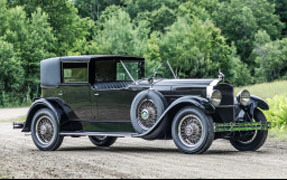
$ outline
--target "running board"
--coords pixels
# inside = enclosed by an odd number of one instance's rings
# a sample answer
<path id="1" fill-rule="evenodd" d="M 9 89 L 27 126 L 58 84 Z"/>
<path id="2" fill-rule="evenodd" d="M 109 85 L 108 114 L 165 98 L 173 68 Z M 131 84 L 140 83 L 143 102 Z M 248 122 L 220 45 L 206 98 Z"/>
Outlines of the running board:
<path id="1" fill-rule="evenodd" d="M 134 133 L 119 132 L 113 133 L 115 132 L 61 132 L 60 135 L 65 136 L 101 136 L 118 137 L 132 137 L 136 134 Z"/>

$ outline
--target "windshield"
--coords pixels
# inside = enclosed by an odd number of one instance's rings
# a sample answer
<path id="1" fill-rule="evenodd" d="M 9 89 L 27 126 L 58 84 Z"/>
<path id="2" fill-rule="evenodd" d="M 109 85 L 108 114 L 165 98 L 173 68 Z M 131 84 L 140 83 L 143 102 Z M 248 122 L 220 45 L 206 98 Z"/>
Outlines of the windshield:
<path id="1" fill-rule="evenodd" d="M 176 78 L 176 74 L 173 69 L 171 64 L 170 66 L 168 61 L 163 62 L 157 61 L 146 61 L 145 67 L 146 71 L 146 77 L 151 77 L 166 78 Z"/>

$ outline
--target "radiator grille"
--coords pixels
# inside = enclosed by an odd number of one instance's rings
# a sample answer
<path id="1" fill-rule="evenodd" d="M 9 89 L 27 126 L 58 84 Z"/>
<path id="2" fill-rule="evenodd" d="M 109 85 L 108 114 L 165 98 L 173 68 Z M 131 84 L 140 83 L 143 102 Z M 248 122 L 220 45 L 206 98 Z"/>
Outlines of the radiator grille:
<path id="1" fill-rule="evenodd" d="M 235 119 L 234 108 L 234 89 L 231 85 L 225 84 L 221 84 L 217 86 L 214 89 L 220 90 L 222 94 L 222 100 L 221 105 L 217 108 L 216 109 L 216 121 L 223 122 L 231 122 Z"/>

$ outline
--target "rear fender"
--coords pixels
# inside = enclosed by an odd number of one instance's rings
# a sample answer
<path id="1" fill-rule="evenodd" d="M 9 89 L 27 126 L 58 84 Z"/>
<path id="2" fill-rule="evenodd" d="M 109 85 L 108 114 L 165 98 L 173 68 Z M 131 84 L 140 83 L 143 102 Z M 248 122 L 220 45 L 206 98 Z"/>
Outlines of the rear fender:
<path id="1" fill-rule="evenodd" d="M 63 115 L 67 115 L 67 117 L 75 116 L 71 109 L 67 106 L 65 104 L 61 99 L 54 97 L 56 98 L 40 98 L 34 101 L 29 110 L 28 113 L 22 132 L 30 132 L 31 130 L 31 124 L 34 116 L 37 111 L 43 108 L 47 108 L 51 110 L 54 114 L 59 126 L 63 117 Z"/>
<path id="2" fill-rule="evenodd" d="M 169 105 L 168 107 L 161 116 L 155 125 L 149 130 L 142 134 L 133 135 L 136 137 L 141 137 L 149 139 L 147 138 L 151 136 L 152 136 L 153 132 L 157 130 L 157 128 L 159 128 L 161 123 L 165 118 L 168 114 L 168 113 L 173 112 L 174 115 L 179 109 L 180 109 L 185 106 L 192 106 L 196 107 L 200 109 L 206 113 L 210 114 L 215 112 L 215 107 L 205 98 L 200 97 L 196 96 L 186 96 L 179 98 Z"/>

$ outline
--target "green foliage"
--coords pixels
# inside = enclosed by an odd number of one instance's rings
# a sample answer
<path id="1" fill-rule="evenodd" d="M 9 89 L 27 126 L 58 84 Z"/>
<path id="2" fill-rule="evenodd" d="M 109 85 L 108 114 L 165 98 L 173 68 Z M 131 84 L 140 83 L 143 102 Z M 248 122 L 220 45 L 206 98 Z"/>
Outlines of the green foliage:
<path id="1" fill-rule="evenodd" d="M 252 51 L 253 47 L 253 43 L 254 37 L 257 31 L 261 29 L 266 31 L 270 35 L 273 40 L 281 37 L 281 33 L 284 26 L 279 17 L 275 13 L 275 6 L 270 3 L 266 0 L 248 0 L 244 1 L 238 0 L 231 0 L 229 1 L 224 1 L 220 4 L 219 8 L 212 13 L 213 19 L 218 27 L 222 30 L 223 34 L 227 39 L 229 43 L 234 41 L 239 53 L 243 59 L 247 59 Z M 252 64 L 254 62 L 248 62 L 248 64 Z"/>
<path id="2" fill-rule="evenodd" d="M 74 42 L 80 39 L 87 38 L 91 36 L 91 29 L 93 25 L 92 21 L 86 18 L 82 19 L 78 16 L 78 12 L 74 5 L 71 1 L 65 0 L 28 0 L 30 1 L 22 0 L 16 0 L 11 4 L 14 6 L 19 5 L 24 6 L 27 13 L 28 17 L 31 17 L 34 12 L 40 7 L 48 16 L 48 21 L 51 26 L 53 30 L 53 34 L 54 34 L 57 40 L 57 48 L 54 49 L 57 55 L 61 55 L 62 56 L 67 54 Z"/>
<path id="3" fill-rule="evenodd" d="M 213 77 L 217 75 L 218 70 L 222 64 L 227 63 L 228 59 L 226 58 L 229 52 L 229 47 L 225 43 L 225 39 L 220 35 L 220 30 L 213 25 L 209 20 L 204 22 L 198 19 L 194 19 L 191 24 L 189 18 L 179 18 L 168 30 L 166 34 L 164 34 L 160 42 L 160 50 L 162 58 L 170 61 L 170 62 L 176 70 L 176 73 L 181 77 L 187 77 L 192 78 L 201 77 Z"/>
<path id="4" fill-rule="evenodd" d="M 258 48 L 254 49 L 252 57 L 254 58 L 256 63 L 255 74 L 257 81 L 258 82 L 262 82 L 271 81 L 277 79 L 286 79 L 287 77 L 287 40 L 285 37 L 285 39 L 273 41 L 257 47 Z"/>
<path id="5" fill-rule="evenodd" d="M 0 106 L 6 106 L 13 101 L 16 105 L 19 100 L 17 94 L 19 92 L 21 92 L 21 87 L 23 83 L 24 75 L 23 70 L 18 59 L 16 59 L 14 50 L 13 45 L 7 42 L 0 39 L 0 93 L 1 91 L 0 98 Z"/>
<path id="6" fill-rule="evenodd" d="M 216 78 L 220 68 L 225 75 L 227 80 L 236 85 L 244 85 L 254 83 L 270 81 L 287 78 L 286 45 L 287 5 L 286 0 L 140 0 L 7 0 L 0 0 L 0 47 L 0 63 L 4 64 L 0 69 L 0 91 L 0 106 L 6 106 L 12 101 L 16 103 L 28 102 L 34 96 L 39 78 L 39 62 L 43 59 L 56 56 L 91 54 L 115 54 L 144 56 L 147 60 L 146 65 L 147 75 L 152 75 L 156 71 L 166 77 L 171 77 L 171 73 L 166 64 L 166 59 L 170 62 L 178 75 L 184 78 Z M 10 72 L 15 71 L 17 75 Z"/>
<path id="7" fill-rule="evenodd" d="M 285 95 L 281 95 L 279 96 L 275 96 L 275 97 L 271 99 L 267 99 L 267 101 L 270 107 L 270 110 L 265 112 L 266 118 L 272 123 L 272 127 L 274 128 L 285 129 L 287 128 L 287 96 Z"/>
<path id="8" fill-rule="evenodd" d="M 114 54 L 129 55 L 133 55 L 142 56 L 144 51 L 146 41 L 149 31 L 147 22 L 143 21 L 139 22 L 137 26 L 132 23 L 128 13 L 127 13 L 121 9 L 118 9 L 108 14 L 103 13 L 105 17 L 104 20 L 99 22 L 99 26 L 103 29 L 99 29 L 93 40 L 99 45 L 96 51 L 100 54 Z M 110 12 L 110 9 L 105 10 Z"/>
<path id="9" fill-rule="evenodd" d="M 75 5 L 79 12 L 79 15 L 82 17 L 88 17 L 95 21 L 99 19 L 101 15 L 102 12 L 108 7 L 112 5 L 120 5 L 122 4 L 122 0 L 75 0 Z"/>

